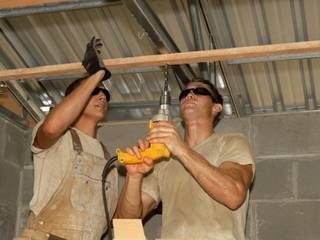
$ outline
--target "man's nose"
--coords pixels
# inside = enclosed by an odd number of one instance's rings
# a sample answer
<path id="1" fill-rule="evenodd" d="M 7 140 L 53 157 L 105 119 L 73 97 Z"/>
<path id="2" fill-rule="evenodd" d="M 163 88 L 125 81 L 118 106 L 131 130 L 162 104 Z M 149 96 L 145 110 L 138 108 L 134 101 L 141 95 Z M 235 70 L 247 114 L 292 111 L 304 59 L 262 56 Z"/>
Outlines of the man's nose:
<path id="1" fill-rule="evenodd" d="M 106 102 L 106 97 L 104 93 L 101 91 L 100 91 L 98 95 L 98 99 L 101 100 L 105 100 Z"/>
<path id="2" fill-rule="evenodd" d="M 193 98 L 195 94 L 194 93 L 192 90 L 187 94 L 186 98 Z"/>

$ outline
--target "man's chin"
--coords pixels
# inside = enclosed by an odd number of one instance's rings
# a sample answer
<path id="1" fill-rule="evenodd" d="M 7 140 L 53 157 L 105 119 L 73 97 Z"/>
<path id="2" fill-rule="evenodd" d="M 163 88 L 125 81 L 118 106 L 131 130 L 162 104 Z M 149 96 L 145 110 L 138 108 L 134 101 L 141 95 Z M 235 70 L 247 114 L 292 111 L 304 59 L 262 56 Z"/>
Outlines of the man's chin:
<path id="1" fill-rule="evenodd" d="M 98 121 L 100 122 L 104 120 L 106 116 L 107 115 L 103 114 L 98 116 Z"/>
<path id="2" fill-rule="evenodd" d="M 182 118 L 184 119 L 188 118 L 192 117 L 190 118 L 194 117 L 194 110 L 192 109 L 185 109 L 182 114 Z"/>

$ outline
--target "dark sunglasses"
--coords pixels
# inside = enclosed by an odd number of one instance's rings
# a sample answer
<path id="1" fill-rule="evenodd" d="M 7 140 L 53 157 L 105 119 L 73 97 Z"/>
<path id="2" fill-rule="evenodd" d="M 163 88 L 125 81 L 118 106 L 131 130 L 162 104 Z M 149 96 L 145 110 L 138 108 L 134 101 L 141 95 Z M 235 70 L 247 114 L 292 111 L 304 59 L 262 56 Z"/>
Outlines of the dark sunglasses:
<path id="1" fill-rule="evenodd" d="M 180 101 L 184 98 L 191 92 L 193 92 L 193 94 L 198 95 L 205 96 L 209 96 L 211 97 L 213 102 L 216 102 L 214 98 L 208 89 L 200 87 L 198 88 L 194 88 L 186 89 L 181 92 L 179 96 L 179 101 Z"/>
<path id="2" fill-rule="evenodd" d="M 106 98 L 109 103 L 110 99 L 110 94 L 108 90 L 103 88 L 96 87 L 91 94 L 93 96 L 98 95 L 100 91 L 102 91 L 106 97 Z"/>

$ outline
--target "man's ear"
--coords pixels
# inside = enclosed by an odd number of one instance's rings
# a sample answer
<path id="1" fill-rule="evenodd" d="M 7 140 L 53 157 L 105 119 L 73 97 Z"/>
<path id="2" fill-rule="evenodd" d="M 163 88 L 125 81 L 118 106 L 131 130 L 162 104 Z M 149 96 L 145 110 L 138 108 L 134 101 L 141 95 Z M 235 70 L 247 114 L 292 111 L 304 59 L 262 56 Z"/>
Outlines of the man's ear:
<path id="1" fill-rule="evenodd" d="M 217 113 L 217 114 L 221 112 L 223 107 L 221 104 L 217 103 L 215 103 L 212 107 L 212 111 L 213 113 Z"/>

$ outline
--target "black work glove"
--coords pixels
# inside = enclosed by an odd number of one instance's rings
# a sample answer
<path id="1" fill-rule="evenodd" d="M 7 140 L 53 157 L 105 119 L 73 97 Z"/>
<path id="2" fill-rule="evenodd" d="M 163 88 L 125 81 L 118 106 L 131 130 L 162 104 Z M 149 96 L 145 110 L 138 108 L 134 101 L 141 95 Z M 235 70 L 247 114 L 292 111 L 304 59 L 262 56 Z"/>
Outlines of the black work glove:
<path id="1" fill-rule="evenodd" d="M 100 81 L 103 81 L 109 79 L 111 75 L 111 72 L 107 69 L 102 60 L 101 56 L 101 52 L 100 50 L 103 45 L 102 40 L 94 37 L 93 37 L 87 45 L 86 50 L 82 64 L 86 70 L 91 76 L 100 70 L 104 70 L 105 74 L 102 80 Z"/>

